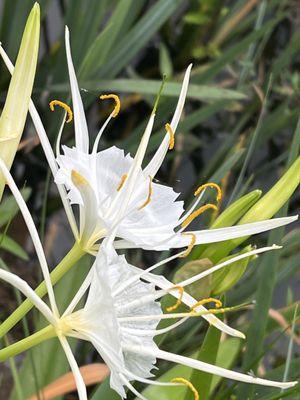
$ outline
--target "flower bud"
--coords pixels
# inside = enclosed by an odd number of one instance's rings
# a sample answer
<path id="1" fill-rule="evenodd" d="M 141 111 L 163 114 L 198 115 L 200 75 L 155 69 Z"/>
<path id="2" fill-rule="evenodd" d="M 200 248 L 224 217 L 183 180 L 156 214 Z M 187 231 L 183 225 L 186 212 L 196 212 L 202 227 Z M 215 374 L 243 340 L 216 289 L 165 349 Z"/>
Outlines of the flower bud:
<path id="1" fill-rule="evenodd" d="M 10 83 L 5 104 L 0 119 L 0 157 L 10 169 L 16 153 L 24 127 L 28 110 L 35 74 L 37 62 L 39 44 L 40 24 L 40 10 L 39 5 L 35 3 L 27 20 L 20 47 L 14 71 Z M 3 176 L 0 173 L 0 199 L 1 199 L 5 184 Z"/>

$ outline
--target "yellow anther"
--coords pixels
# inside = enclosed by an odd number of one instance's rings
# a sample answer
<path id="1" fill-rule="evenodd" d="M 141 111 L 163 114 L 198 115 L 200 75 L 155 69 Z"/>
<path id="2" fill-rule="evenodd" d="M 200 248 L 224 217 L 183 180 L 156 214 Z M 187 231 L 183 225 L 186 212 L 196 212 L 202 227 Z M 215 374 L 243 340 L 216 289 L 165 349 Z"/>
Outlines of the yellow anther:
<path id="1" fill-rule="evenodd" d="M 80 174 L 80 173 L 75 170 L 72 170 L 71 175 L 72 182 L 77 186 L 87 185 L 88 183 L 88 182 L 84 177 L 84 176 Z"/>
<path id="2" fill-rule="evenodd" d="M 206 188 L 211 187 L 209 188 L 214 188 L 217 192 L 217 201 L 219 202 L 222 198 L 222 191 L 219 185 L 215 183 L 211 182 L 204 184 L 198 187 L 197 189 L 194 193 L 195 196 L 197 196 Z"/>
<path id="3" fill-rule="evenodd" d="M 220 300 L 213 298 L 209 297 L 211 298 L 206 298 L 201 300 L 194 304 L 191 308 L 192 311 L 194 311 L 197 307 L 202 306 L 209 303 L 214 303 L 217 310 L 218 309 L 220 309 L 222 306 L 222 302 Z M 209 311 L 211 311 L 210 309 Z M 218 310 L 219 311 L 221 310 Z"/>
<path id="4" fill-rule="evenodd" d="M 115 101 L 115 105 L 114 109 L 112 113 L 112 117 L 114 117 L 114 118 L 118 115 L 120 111 L 121 103 L 119 97 L 115 94 L 109 94 L 105 95 L 101 95 L 100 98 L 102 100 L 109 99 L 113 99 Z"/>
<path id="5" fill-rule="evenodd" d="M 179 297 L 177 300 L 177 302 L 172 306 L 167 307 L 166 310 L 167 312 L 171 312 L 177 309 L 180 305 L 182 301 L 182 296 L 183 298 L 184 291 L 183 287 L 179 286 L 175 285 L 177 286 L 175 286 L 168 291 L 177 290 L 178 290 L 180 296 Z"/>
<path id="6" fill-rule="evenodd" d="M 169 150 L 172 150 L 174 148 L 175 140 L 175 136 L 171 126 L 168 122 L 166 125 L 165 123 L 165 128 L 167 132 L 167 134 L 168 132 L 170 136 L 169 143 Z"/>
<path id="7" fill-rule="evenodd" d="M 179 257 L 183 258 L 188 256 L 192 250 L 196 242 L 196 235 L 192 233 L 184 233 L 181 235 L 190 236 L 191 238 L 191 239 L 190 243 L 187 248 L 186 251 Z"/>
<path id="8" fill-rule="evenodd" d="M 67 113 L 66 123 L 68 123 L 72 121 L 73 117 L 73 113 L 70 107 L 65 103 L 61 101 L 57 100 L 52 100 L 49 104 L 51 111 L 54 111 L 54 108 L 56 105 L 62 107 Z"/>
<path id="9" fill-rule="evenodd" d="M 126 180 L 128 175 L 127 174 L 123 174 L 121 178 L 120 182 L 117 188 L 117 191 L 120 191 L 124 184 Z"/>
<path id="10" fill-rule="evenodd" d="M 180 383 L 186 386 L 193 392 L 194 396 L 194 400 L 199 400 L 199 394 L 198 392 L 192 383 L 186 379 L 181 377 L 179 377 L 171 380 L 172 383 Z"/>
<path id="11" fill-rule="evenodd" d="M 149 181 L 148 194 L 147 198 L 143 204 L 138 208 L 140 210 L 147 206 L 150 203 L 152 194 L 153 192 L 152 186 L 152 182 L 153 178 L 150 176 L 149 177 Z"/>
<path id="12" fill-rule="evenodd" d="M 217 206 L 213 204 L 209 203 L 205 205 L 204 205 L 190 215 L 182 222 L 181 226 L 184 227 L 188 226 L 192 221 L 204 212 L 209 209 L 212 209 L 216 211 L 218 210 Z"/>

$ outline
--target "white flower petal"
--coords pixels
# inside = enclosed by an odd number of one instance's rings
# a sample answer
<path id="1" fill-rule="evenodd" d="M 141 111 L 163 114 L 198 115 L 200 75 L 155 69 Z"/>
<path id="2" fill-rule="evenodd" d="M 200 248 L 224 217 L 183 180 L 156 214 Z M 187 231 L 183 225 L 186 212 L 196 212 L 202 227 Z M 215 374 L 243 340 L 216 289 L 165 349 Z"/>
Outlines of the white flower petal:
<path id="1" fill-rule="evenodd" d="M 69 73 L 73 104 L 74 116 L 75 131 L 75 135 L 76 147 L 83 152 L 88 153 L 89 149 L 89 140 L 87 124 L 82 101 L 73 64 L 72 59 L 70 46 L 69 33 L 68 26 L 65 29 L 65 41 L 67 58 Z"/>
<path id="2" fill-rule="evenodd" d="M 150 176 L 154 177 L 159 169 L 164 159 L 169 147 L 169 134 L 167 133 L 164 138 L 160 146 L 151 160 L 144 170 L 146 176 L 150 175 Z M 175 112 L 170 125 L 174 134 L 176 130 L 181 116 L 184 105 L 188 88 L 189 81 L 192 64 L 190 64 L 186 71 L 183 82 L 181 91 Z"/>
<path id="3" fill-rule="evenodd" d="M 73 374 L 76 384 L 79 400 L 88 400 L 86 388 L 84 381 L 80 372 L 79 366 L 78 365 L 75 359 L 69 344 L 67 340 L 64 336 L 59 336 L 59 339 L 67 358 Z"/>
<path id="4" fill-rule="evenodd" d="M 27 282 L 22 279 L 16 275 L 10 272 L 0 269 L 0 279 L 1 279 L 10 284 L 22 292 L 35 306 L 44 316 L 50 324 L 55 325 L 56 321 L 52 313 L 52 312 L 48 306 L 34 291 L 27 283 Z"/>
<path id="5" fill-rule="evenodd" d="M 183 356 L 178 355 L 160 350 L 155 351 L 155 357 L 165 360 L 180 364 L 202 371 L 216 375 L 226 378 L 236 380 L 242 382 L 261 385 L 266 386 L 276 387 L 284 389 L 286 388 L 290 388 L 296 385 L 298 381 L 290 382 L 280 382 L 263 379 L 249 375 L 229 370 L 197 360 Z M 135 350 L 145 354 L 152 352 L 152 349 L 147 349 L 145 346 Z M 133 347 L 131 350 L 134 351 Z"/>
<path id="6" fill-rule="evenodd" d="M 45 281 L 50 301 L 51 307 L 54 313 L 58 316 L 58 311 L 55 299 L 53 288 L 51 281 L 49 269 L 40 239 L 34 223 L 30 213 L 25 202 L 12 177 L 5 164 L 1 158 L 0 161 L 0 168 L 15 199 L 19 207 L 24 219 L 28 229 L 34 245 L 39 261 Z"/>

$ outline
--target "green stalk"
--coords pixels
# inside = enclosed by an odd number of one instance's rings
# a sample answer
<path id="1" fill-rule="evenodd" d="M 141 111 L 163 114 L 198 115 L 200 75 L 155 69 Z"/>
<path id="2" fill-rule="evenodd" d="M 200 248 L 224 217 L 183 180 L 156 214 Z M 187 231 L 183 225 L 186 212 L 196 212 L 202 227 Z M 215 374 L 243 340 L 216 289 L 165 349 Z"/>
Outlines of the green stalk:
<path id="1" fill-rule="evenodd" d="M 56 336 L 55 328 L 51 324 L 26 338 L 8 346 L 0 350 L 0 362 L 5 362 L 8 358 L 13 357 L 35 346 L 44 341 Z"/>
<path id="2" fill-rule="evenodd" d="M 85 253 L 85 252 L 81 246 L 77 241 L 68 253 L 56 267 L 51 273 L 51 281 L 54 286 L 70 269 Z M 33 307 L 32 303 L 28 298 L 0 325 L 0 337 L 2 337 L 20 321 Z M 47 292 L 46 286 L 44 280 L 37 288 L 35 291 L 40 297 L 44 297 Z"/>

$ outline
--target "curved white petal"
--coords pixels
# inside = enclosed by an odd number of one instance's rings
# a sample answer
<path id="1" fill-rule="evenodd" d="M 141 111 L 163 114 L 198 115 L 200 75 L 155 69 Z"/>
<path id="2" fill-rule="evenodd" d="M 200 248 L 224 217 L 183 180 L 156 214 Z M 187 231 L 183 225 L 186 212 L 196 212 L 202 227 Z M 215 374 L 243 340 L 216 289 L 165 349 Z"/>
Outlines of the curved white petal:
<path id="1" fill-rule="evenodd" d="M 22 292 L 35 306 L 44 316 L 48 320 L 50 324 L 54 325 L 56 324 L 56 320 L 52 312 L 48 306 L 35 292 L 27 283 L 27 282 L 22 279 L 16 275 L 10 272 L 0 269 L 0 279 L 1 279 L 10 284 Z"/>
<path id="2" fill-rule="evenodd" d="M 49 269 L 40 239 L 34 223 L 30 213 L 25 202 L 12 177 L 5 164 L 1 158 L 0 161 L 0 168 L 15 199 L 19 207 L 24 219 L 28 229 L 34 245 L 39 261 L 45 281 L 47 289 L 52 310 L 58 316 L 58 311 L 55 299 L 53 288 L 51 281 Z"/>
<path id="3" fill-rule="evenodd" d="M 236 380 L 242 382 L 261 385 L 266 386 L 276 387 L 284 389 L 286 388 L 290 388 L 296 385 L 298 381 L 288 382 L 280 382 L 263 379 L 249 375 L 229 370 L 197 360 L 187 357 L 178 355 L 160 350 L 155 351 L 155 356 L 158 358 L 180 364 L 202 371 L 216 375 L 226 378 Z M 147 354 L 154 351 L 141 346 L 140 348 L 136 347 L 137 348 L 126 349 L 129 351 L 136 351 L 140 353 Z"/>
<path id="4" fill-rule="evenodd" d="M 144 170 L 146 176 L 150 175 L 150 176 L 154 177 L 159 169 L 164 159 L 169 147 L 169 133 L 167 133 L 164 138 L 161 144 L 157 150 L 155 154 L 149 163 Z M 170 125 L 174 134 L 176 130 L 181 116 L 184 105 L 187 93 L 190 75 L 192 64 L 190 64 L 185 73 L 184 77 L 181 91 L 178 102 L 176 107 L 175 112 Z"/>
<path id="5" fill-rule="evenodd" d="M 55 157 L 44 127 L 37 111 L 32 100 L 30 100 L 29 107 L 29 111 L 34 125 L 36 129 L 38 135 L 46 157 L 48 163 L 52 173 L 55 177 L 58 168 L 56 162 Z M 75 238 L 78 238 L 78 233 L 75 218 L 67 197 L 66 189 L 61 185 L 57 185 L 58 190 L 63 203 L 64 208 L 71 228 Z M 14 70 L 14 67 L 2 46 L 0 44 L 0 53 L 10 73 L 12 74 Z"/>
<path id="6" fill-rule="evenodd" d="M 76 147 L 82 151 L 88 154 L 89 148 L 89 140 L 87 124 L 82 101 L 73 64 L 72 59 L 70 46 L 69 31 L 66 25 L 65 32 L 65 40 L 67 60 L 68 65 L 70 82 L 72 95 L 74 115 L 75 135 Z"/>
<path id="7" fill-rule="evenodd" d="M 78 365 L 75 359 L 69 344 L 66 338 L 62 335 L 58 336 L 67 358 L 75 379 L 77 389 L 79 398 L 79 400 L 88 400 L 86 388 L 84 381 L 80 372 L 79 366 Z"/>

